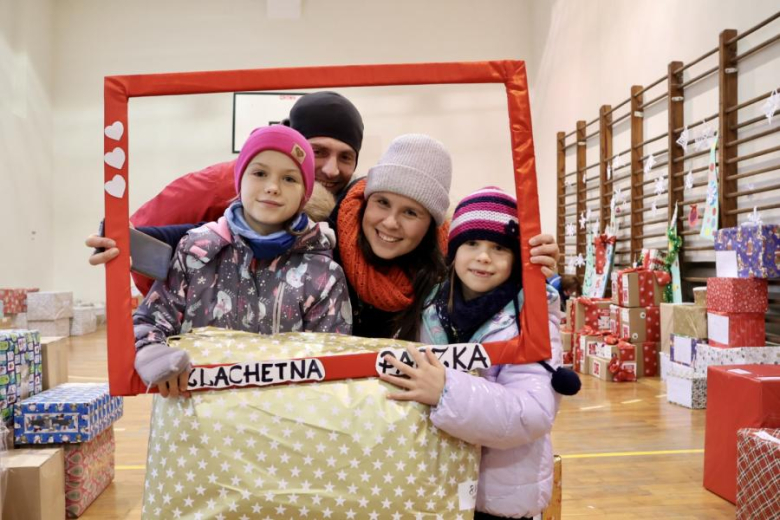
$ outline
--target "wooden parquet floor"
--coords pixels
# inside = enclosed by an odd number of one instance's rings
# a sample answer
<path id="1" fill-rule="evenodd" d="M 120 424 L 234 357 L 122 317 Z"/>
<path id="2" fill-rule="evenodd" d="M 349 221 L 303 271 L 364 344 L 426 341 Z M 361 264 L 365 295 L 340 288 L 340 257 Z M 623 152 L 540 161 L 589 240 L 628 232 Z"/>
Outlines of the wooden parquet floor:
<path id="1" fill-rule="evenodd" d="M 702 487 L 703 450 L 705 411 L 690 410 L 667 403 L 662 382 L 656 378 L 647 378 L 633 384 L 606 383 L 589 376 L 583 376 L 583 389 L 577 397 L 564 398 L 553 432 L 554 451 L 563 457 L 563 519 L 587 518 L 708 520 L 734 518 L 734 506 Z M 119 520 L 140 518 L 151 396 L 125 398 L 124 416 L 116 425 L 116 480 L 82 516 L 84 520 Z M 94 334 L 70 338 L 69 375 L 72 382 L 107 381 L 105 331 L 101 330 Z"/>

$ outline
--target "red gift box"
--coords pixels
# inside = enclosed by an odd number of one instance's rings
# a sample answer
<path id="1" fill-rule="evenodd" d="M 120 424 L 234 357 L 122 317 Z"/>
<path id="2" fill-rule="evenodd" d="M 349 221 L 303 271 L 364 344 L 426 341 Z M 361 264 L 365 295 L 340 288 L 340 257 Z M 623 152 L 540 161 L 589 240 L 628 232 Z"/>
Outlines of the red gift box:
<path id="1" fill-rule="evenodd" d="M 739 429 L 738 434 L 738 441 L 736 515 L 736 520 L 772 520 L 780 511 L 780 429 Z"/>
<path id="2" fill-rule="evenodd" d="M 766 345 L 765 323 L 765 317 L 763 313 L 730 313 L 708 312 L 708 342 L 710 346 L 722 348 L 749 347 L 758 347 Z"/>
<path id="3" fill-rule="evenodd" d="M 619 304 L 624 307 L 644 307 L 657 306 L 663 302 L 665 286 L 669 284 L 671 280 L 669 273 L 662 271 L 651 271 L 637 268 L 620 271 L 620 289 Z"/>
<path id="4" fill-rule="evenodd" d="M 637 350 L 641 347 L 642 351 L 641 362 L 638 363 L 638 369 L 641 376 L 648 377 L 655 377 L 659 375 L 658 353 L 659 343 L 654 341 L 646 341 L 637 346 Z"/>
<path id="5" fill-rule="evenodd" d="M 704 465 L 704 486 L 709 490 L 734 503 L 736 499 L 737 475 L 737 430 L 744 428 L 780 428 L 780 365 L 732 365 L 730 366 L 712 366 L 708 367 Z"/>
<path id="6" fill-rule="evenodd" d="M 589 328 L 595 330 L 609 330 L 610 304 L 609 299 L 603 298 L 597 298 L 579 297 L 575 301 L 572 307 L 572 328 L 576 331 L 580 331 L 584 328 Z"/>
<path id="7" fill-rule="evenodd" d="M 726 313 L 766 313 L 768 309 L 768 283 L 766 279 L 760 278 L 709 278 L 707 282 L 707 310 Z"/>
<path id="8" fill-rule="evenodd" d="M 29 289 L 13 289 L 8 288 L 4 289 L 0 289 L 0 299 L 3 303 L 3 314 L 17 314 L 27 312 L 27 293 L 32 292 L 38 292 L 39 289 L 35 288 Z"/>
<path id="9" fill-rule="evenodd" d="M 627 308 L 621 308 L 620 327 L 618 336 L 636 344 L 647 342 L 655 342 L 660 341 L 660 307 L 639 307 Z"/>
<path id="10" fill-rule="evenodd" d="M 621 333 L 621 307 L 614 305 L 610 305 L 610 325 L 609 329 L 611 334 L 616 337 L 619 337 Z"/>

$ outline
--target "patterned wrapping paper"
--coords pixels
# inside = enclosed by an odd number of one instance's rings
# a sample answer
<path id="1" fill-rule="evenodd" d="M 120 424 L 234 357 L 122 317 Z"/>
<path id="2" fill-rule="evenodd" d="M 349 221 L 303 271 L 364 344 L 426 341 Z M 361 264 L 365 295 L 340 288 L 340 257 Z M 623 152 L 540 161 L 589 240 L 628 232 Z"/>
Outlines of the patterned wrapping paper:
<path id="1" fill-rule="evenodd" d="M 621 342 L 616 345 L 609 345 L 603 342 L 595 355 L 589 357 L 591 375 L 601 380 L 617 382 L 635 382 L 640 372 L 638 368 L 638 363 L 636 355 L 637 347 L 629 343 Z"/>
<path id="2" fill-rule="evenodd" d="M 669 331 L 670 334 L 680 335 L 700 339 L 704 339 L 708 337 L 707 311 L 706 307 L 688 303 L 682 303 L 678 304 L 672 304 L 672 316 Z"/>
<path id="3" fill-rule="evenodd" d="M 638 374 L 643 377 L 658 377 L 660 372 L 659 361 L 659 343 L 650 341 L 651 342 L 643 342 L 637 346 L 637 350 L 641 349 L 641 356 L 637 355 L 638 370 Z"/>
<path id="4" fill-rule="evenodd" d="M 704 307 L 707 307 L 707 287 L 704 286 L 700 287 L 696 287 L 693 289 L 694 303 L 696 305 Z"/>
<path id="5" fill-rule="evenodd" d="M 664 381 L 671 376 L 684 379 L 692 379 L 697 376 L 694 372 L 694 368 L 689 366 L 682 365 L 678 363 L 672 362 L 669 354 L 663 352 L 660 354 L 661 368 L 661 377 Z M 698 376 L 701 377 L 706 376 L 706 370 L 704 376 Z"/>
<path id="6" fill-rule="evenodd" d="M 31 330 L 35 330 L 39 331 L 41 335 L 49 337 L 54 336 L 70 336 L 70 318 L 63 318 L 56 320 L 42 320 L 28 321 L 28 328 Z"/>
<path id="7" fill-rule="evenodd" d="M 771 520 L 776 519 L 780 508 L 780 429 L 764 429 L 747 428 L 738 430 L 737 488 L 736 505 L 736 520 Z"/>
<path id="8" fill-rule="evenodd" d="M 123 413 L 123 397 L 113 397 L 109 395 L 108 383 L 66 383 L 22 401 L 15 409 L 14 422 L 16 444 L 25 444 L 80 443 L 91 440 L 119 419 Z"/>
<path id="9" fill-rule="evenodd" d="M 766 279 L 758 278 L 708 278 L 707 283 L 708 298 L 707 303 L 707 310 L 726 313 L 764 313 L 768 311 L 768 283 Z"/>
<path id="10" fill-rule="evenodd" d="M 692 409 L 705 409 L 707 406 L 707 377 L 695 378 L 682 378 L 669 374 L 666 376 L 667 394 L 667 398 L 668 402 L 686 407 Z"/>
<path id="11" fill-rule="evenodd" d="M 653 271 L 638 269 L 629 269 L 620 271 L 620 289 L 619 304 L 623 307 L 646 307 L 657 306 L 663 302 L 665 287 L 672 279 L 668 273 L 661 271 Z"/>
<path id="12" fill-rule="evenodd" d="M 0 422 L 10 425 L 14 414 L 14 408 L 19 401 L 42 391 L 42 364 L 40 335 L 37 331 L 21 330 L 6 330 L 0 332 Z"/>
<path id="13" fill-rule="evenodd" d="M 573 304 L 573 331 L 579 331 L 587 327 L 595 330 L 609 330 L 610 300 L 601 298 L 578 297 Z"/>
<path id="14" fill-rule="evenodd" d="M 198 518 L 286 518 L 434 518 L 470 518 L 473 511 L 480 456 L 479 448 L 451 437 L 433 427 L 428 417 L 429 407 L 417 403 L 392 401 L 385 398 L 391 387 L 376 378 L 199 392 L 187 401 L 154 397 L 143 511 L 143 519 Z M 405 342 L 324 334 L 290 333 L 271 337 L 227 331 L 200 330 L 172 342 L 189 352 L 195 364 L 286 359 L 306 356 L 375 351 L 385 347 L 404 348 Z"/>
<path id="15" fill-rule="evenodd" d="M 109 427 L 92 440 L 84 443 L 64 445 L 65 473 L 66 511 L 68 518 L 78 518 L 110 484 L 113 480 L 115 475 L 115 443 L 113 427 Z"/>
<path id="16" fill-rule="evenodd" d="M 744 225 L 739 227 L 718 230 L 715 239 L 715 246 L 716 254 L 735 251 L 737 276 L 744 278 L 754 277 L 759 278 L 780 278 L 780 267 L 777 263 L 775 254 L 780 248 L 780 226 L 776 225 Z"/>
<path id="17" fill-rule="evenodd" d="M 635 308 L 621 308 L 620 319 L 620 330 L 619 337 L 624 338 L 633 343 L 656 342 L 660 341 L 660 312 L 659 307 Z"/>
<path id="18" fill-rule="evenodd" d="M 611 274 L 611 303 L 616 304 L 616 305 L 620 303 L 620 296 L 622 292 L 622 283 L 621 285 L 622 277 L 620 271 L 613 271 Z"/>
<path id="19" fill-rule="evenodd" d="M 0 299 L 3 303 L 3 312 L 6 314 L 12 314 L 27 313 L 27 294 L 31 292 L 37 292 L 38 288 L 24 289 L 2 288 L 4 289 L 0 289 Z"/>
<path id="20" fill-rule="evenodd" d="M 689 378 L 706 377 L 708 367 L 712 366 L 735 365 L 756 365 L 760 364 L 769 365 L 780 365 L 780 346 L 729 348 L 712 347 L 704 343 L 699 343 L 696 348 L 696 355 L 691 366 L 685 365 L 672 361 L 670 355 L 665 353 L 661 354 L 662 367 L 661 372 L 663 378 L 670 374 L 682 378 Z"/>
<path id="21" fill-rule="evenodd" d="M 75 306 L 73 309 L 73 316 L 70 320 L 70 335 L 77 336 L 93 333 L 97 330 L 97 318 L 95 308 L 91 306 Z"/>
<path id="22" fill-rule="evenodd" d="M 73 316 L 73 297 L 71 292 L 59 292 L 45 291 L 27 294 L 27 305 L 28 303 L 27 315 L 28 321 L 59 320 L 65 318 L 69 318 Z"/>
<path id="23" fill-rule="evenodd" d="M 765 318 L 764 313 L 721 313 L 709 311 L 707 314 L 708 318 L 708 337 L 710 346 L 721 347 L 758 347 L 766 345 Z"/>

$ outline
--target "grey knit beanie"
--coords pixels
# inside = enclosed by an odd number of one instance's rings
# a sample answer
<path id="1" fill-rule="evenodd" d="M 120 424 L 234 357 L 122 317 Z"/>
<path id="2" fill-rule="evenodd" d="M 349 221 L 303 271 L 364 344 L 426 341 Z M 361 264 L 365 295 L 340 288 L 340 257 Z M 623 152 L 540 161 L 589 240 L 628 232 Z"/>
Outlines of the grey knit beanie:
<path id="1" fill-rule="evenodd" d="M 440 142 L 428 136 L 420 134 L 405 134 L 394 139 L 377 164 L 368 171 L 366 188 L 364 192 L 366 199 L 374 192 L 389 192 L 408 197 L 419 203 L 428 210 L 438 226 L 443 223 L 449 204 L 449 195 L 452 173 L 452 164 L 450 155 Z"/>

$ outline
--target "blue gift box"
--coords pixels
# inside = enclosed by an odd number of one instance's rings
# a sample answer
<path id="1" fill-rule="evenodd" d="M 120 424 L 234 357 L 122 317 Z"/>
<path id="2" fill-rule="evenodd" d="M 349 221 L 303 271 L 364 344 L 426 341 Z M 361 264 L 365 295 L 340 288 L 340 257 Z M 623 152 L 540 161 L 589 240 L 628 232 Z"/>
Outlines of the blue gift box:
<path id="1" fill-rule="evenodd" d="M 742 278 L 780 278 L 780 267 L 777 263 L 775 254 L 780 250 L 780 225 L 742 225 L 738 227 L 721 229 L 716 232 L 715 243 L 716 256 L 721 255 L 719 261 L 725 264 L 732 264 L 736 261 L 736 274 L 723 273 L 719 272 L 718 276 L 734 276 Z M 732 260 L 727 259 L 726 254 L 732 254 Z"/>
<path id="2" fill-rule="evenodd" d="M 123 397 L 110 397 L 108 383 L 66 383 L 24 400 L 15 409 L 14 423 L 15 443 L 22 444 L 78 443 L 90 441 L 120 418 L 123 413 Z"/>
<path id="3" fill-rule="evenodd" d="M 20 330 L 2 330 L 0 334 L 0 420 L 9 425 L 13 417 L 14 405 L 20 400 L 41 392 L 42 388 L 42 365 L 40 335 L 38 331 Z"/>

